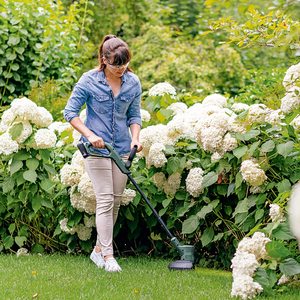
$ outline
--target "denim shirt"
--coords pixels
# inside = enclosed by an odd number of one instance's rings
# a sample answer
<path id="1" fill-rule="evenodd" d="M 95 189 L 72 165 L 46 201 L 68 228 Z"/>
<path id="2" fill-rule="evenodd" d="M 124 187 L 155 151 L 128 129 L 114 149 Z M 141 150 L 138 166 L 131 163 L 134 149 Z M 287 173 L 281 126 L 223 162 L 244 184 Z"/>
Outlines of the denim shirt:
<path id="1" fill-rule="evenodd" d="M 129 130 L 130 124 L 139 124 L 141 127 L 140 103 L 141 97 L 141 85 L 137 76 L 131 72 L 126 72 L 122 75 L 121 82 L 121 88 L 119 93 L 115 98 L 110 87 L 107 82 L 104 72 L 97 69 L 93 69 L 83 74 L 75 86 L 64 110 L 64 117 L 69 123 L 74 117 L 78 117 L 82 107 L 86 102 L 86 117 L 85 124 L 90 130 L 103 139 L 105 143 L 110 143 L 121 156 L 130 152 L 131 136 Z M 103 154 L 107 154 L 107 150 L 93 149 Z M 84 141 L 88 141 L 83 135 L 80 140 Z"/>

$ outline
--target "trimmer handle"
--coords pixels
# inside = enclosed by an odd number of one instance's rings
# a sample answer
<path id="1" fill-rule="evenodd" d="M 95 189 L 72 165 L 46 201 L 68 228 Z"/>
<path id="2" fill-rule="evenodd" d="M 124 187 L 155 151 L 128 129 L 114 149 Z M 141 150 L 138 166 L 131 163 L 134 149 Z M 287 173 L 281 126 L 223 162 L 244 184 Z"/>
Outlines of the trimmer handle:
<path id="1" fill-rule="evenodd" d="M 105 143 L 105 147 L 108 151 L 110 153 L 106 154 L 103 154 L 96 151 L 92 148 L 92 144 L 89 142 L 83 142 L 85 143 L 80 142 L 77 146 L 79 149 L 84 158 L 91 156 L 97 157 L 110 158 L 114 161 L 119 168 L 122 173 L 126 174 L 130 174 L 130 170 L 126 167 L 125 163 L 113 147 L 113 146 L 108 143 Z M 135 153 L 131 155 L 133 159 L 133 157 Z"/>
<path id="2" fill-rule="evenodd" d="M 139 146 L 135 145 L 134 146 L 131 150 L 129 157 L 125 164 L 125 165 L 128 170 L 131 166 L 133 160 L 136 154 L 138 147 Z"/>

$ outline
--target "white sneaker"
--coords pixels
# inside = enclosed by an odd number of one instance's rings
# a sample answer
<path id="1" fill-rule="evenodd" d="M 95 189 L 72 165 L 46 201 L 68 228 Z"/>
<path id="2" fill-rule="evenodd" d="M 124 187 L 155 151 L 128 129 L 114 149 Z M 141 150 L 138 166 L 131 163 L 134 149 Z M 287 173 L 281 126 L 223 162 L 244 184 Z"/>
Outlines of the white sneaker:
<path id="1" fill-rule="evenodd" d="M 90 256 L 90 259 L 96 264 L 98 268 L 104 268 L 105 264 L 105 261 L 104 260 L 101 252 L 97 252 L 94 250 L 93 250 Z"/>
<path id="2" fill-rule="evenodd" d="M 121 272 L 122 270 L 121 268 L 115 259 L 116 258 L 111 257 L 109 258 L 105 261 L 105 271 L 110 272 Z"/>

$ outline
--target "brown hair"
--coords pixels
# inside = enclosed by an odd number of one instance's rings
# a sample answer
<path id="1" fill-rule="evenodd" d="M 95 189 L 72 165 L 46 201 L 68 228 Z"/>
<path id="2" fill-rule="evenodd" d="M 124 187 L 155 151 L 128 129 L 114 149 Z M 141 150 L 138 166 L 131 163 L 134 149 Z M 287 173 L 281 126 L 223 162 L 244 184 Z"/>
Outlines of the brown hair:
<path id="1" fill-rule="evenodd" d="M 128 45 L 122 40 L 114 35 L 106 35 L 103 39 L 99 47 L 98 56 L 99 65 L 99 69 L 100 71 L 105 69 L 105 65 L 103 61 L 104 56 L 107 60 L 108 60 L 110 64 L 119 66 L 127 64 L 130 61 L 131 57 L 131 53 L 130 53 Z M 127 68 L 128 71 L 132 71 L 128 66 Z"/>

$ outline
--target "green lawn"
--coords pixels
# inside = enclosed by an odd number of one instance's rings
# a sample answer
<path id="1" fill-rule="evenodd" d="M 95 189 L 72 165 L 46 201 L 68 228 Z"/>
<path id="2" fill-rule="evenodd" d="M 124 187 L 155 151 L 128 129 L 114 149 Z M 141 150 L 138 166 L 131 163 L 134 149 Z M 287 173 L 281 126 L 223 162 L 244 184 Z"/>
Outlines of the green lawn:
<path id="1" fill-rule="evenodd" d="M 123 273 L 115 273 L 111 274 L 95 267 L 88 257 L 84 256 L 55 255 L 51 256 L 43 256 L 33 255 L 25 257 L 18 257 L 10 255 L 0 255 L 0 300 L 35 299 L 49 299 L 54 300 L 73 299 L 107 299 L 111 300 L 120 299 L 197 299 L 221 300 L 230 299 L 231 281 L 231 276 L 230 272 L 198 268 L 192 271 L 169 271 L 167 267 L 170 261 L 157 259 L 139 258 L 122 258 L 118 260 L 123 269 Z M 276 299 L 284 300 L 299 299 L 300 290 L 293 290 L 288 293 L 280 296 L 276 295 Z M 260 297 L 257 299 L 275 299 Z"/>

